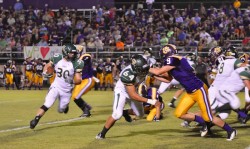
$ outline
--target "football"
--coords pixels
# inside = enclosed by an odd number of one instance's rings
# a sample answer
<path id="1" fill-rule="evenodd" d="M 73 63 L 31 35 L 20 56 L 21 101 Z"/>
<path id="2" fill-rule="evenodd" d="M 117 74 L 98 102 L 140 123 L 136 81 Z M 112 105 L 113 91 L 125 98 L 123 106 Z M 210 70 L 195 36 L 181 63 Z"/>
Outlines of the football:
<path id="1" fill-rule="evenodd" d="M 53 74 L 54 70 L 55 69 L 51 66 L 48 66 L 47 68 L 47 72 L 45 73 L 49 74 Z"/>

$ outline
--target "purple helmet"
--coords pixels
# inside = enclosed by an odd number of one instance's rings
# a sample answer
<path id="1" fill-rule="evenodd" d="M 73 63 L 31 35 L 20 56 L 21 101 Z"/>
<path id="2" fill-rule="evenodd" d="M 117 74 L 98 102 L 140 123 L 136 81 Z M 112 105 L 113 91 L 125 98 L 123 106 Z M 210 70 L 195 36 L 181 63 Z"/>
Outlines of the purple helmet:
<path id="1" fill-rule="evenodd" d="M 168 57 L 173 55 L 176 54 L 177 54 L 177 50 L 175 45 L 171 44 L 168 44 L 166 45 L 162 48 L 161 49 L 159 53 L 160 57 L 163 59 L 168 58 Z"/>

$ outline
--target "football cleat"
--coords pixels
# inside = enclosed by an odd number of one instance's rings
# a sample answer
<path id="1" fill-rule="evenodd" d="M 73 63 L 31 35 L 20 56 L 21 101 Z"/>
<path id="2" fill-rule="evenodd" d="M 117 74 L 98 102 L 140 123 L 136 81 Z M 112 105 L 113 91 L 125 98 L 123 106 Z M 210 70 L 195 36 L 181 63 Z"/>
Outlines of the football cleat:
<path id="1" fill-rule="evenodd" d="M 159 122 L 161 120 L 159 119 L 155 117 L 154 117 L 153 121 L 155 122 Z"/>
<path id="2" fill-rule="evenodd" d="M 133 121 L 131 117 L 128 113 L 129 112 L 123 112 L 123 116 L 127 122 L 131 123 Z"/>
<path id="3" fill-rule="evenodd" d="M 171 102 L 167 104 L 169 105 L 168 106 L 172 108 L 176 108 L 175 104 Z"/>
<path id="4" fill-rule="evenodd" d="M 207 136 L 205 135 L 208 133 L 208 129 L 206 124 L 204 124 L 201 129 L 200 131 L 201 135 L 201 137 Z"/>
<path id="5" fill-rule="evenodd" d="M 30 123 L 30 129 L 34 129 L 38 123 L 39 121 L 39 120 L 35 118 L 36 119 L 31 120 Z"/>
<path id="6" fill-rule="evenodd" d="M 105 135 L 104 137 L 101 133 L 98 133 L 98 136 L 97 134 L 95 138 L 99 140 L 105 139 Z"/>
<path id="7" fill-rule="evenodd" d="M 87 103 L 84 109 L 84 110 L 83 114 L 79 117 L 90 117 L 91 115 L 90 110 L 93 108 L 89 105 Z"/>
<path id="8" fill-rule="evenodd" d="M 64 111 L 63 113 L 67 114 L 69 110 L 69 106 L 67 106 Z"/>
<path id="9" fill-rule="evenodd" d="M 227 142 L 228 141 L 232 141 L 235 137 L 237 134 L 237 130 L 236 129 L 232 129 L 232 131 L 228 132 Z"/>
<path id="10" fill-rule="evenodd" d="M 189 122 L 187 121 L 185 121 L 181 123 L 181 125 L 182 127 L 191 128 L 191 126 Z"/>

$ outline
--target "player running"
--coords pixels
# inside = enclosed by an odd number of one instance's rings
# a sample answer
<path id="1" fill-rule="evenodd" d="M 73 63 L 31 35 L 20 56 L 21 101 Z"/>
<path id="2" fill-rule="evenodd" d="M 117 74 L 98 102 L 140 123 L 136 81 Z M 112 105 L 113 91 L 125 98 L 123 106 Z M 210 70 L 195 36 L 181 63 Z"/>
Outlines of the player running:
<path id="1" fill-rule="evenodd" d="M 45 98 L 45 102 L 38 110 L 36 115 L 34 119 L 30 121 L 30 129 L 34 129 L 38 123 L 40 119 L 45 113 L 54 103 L 57 98 L 59 99 L 59 103 L 58 110 L 59 113 L 67 113 L 68 111 L 68 104 L 69 104 L 72 93 L 73 85 L 76 84 L 80 84 L 82 79 L 81 73 L 84 65 L 83 61 L 77 59 L 77 51 L 76 47 L 72 44 L 66 44 L 62 50 L 62 54 L 56 54 L 52 57 L 50 62 L 45 65 L 44 70 L 44 75 L 52 75 L 50 74 L 46 74 L 47 68 L 52 66 L 55 70 L 56 74 L 55 80 L 51 85 L 47 94 Z"/>

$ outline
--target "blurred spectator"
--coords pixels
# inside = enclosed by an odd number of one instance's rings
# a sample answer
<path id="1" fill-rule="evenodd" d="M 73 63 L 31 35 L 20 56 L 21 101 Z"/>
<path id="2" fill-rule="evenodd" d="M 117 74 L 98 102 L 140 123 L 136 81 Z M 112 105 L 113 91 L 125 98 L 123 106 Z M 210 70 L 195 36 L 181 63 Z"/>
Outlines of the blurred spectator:
<path id="1" fill-rule="evenodd" d="M 104 44 L 99 38 L 100 37 L 95 37 L 95 43 L 94 41 L 96 49 L 99 51 L 103 51 L 104 47 L 103 48 Z"/>
<path id="2" fill-rule="evenodd" d="M 119 39 L 116 43 L 116 49 L 122 51 L 124 51 L 124 43 Z"/>
<path id="3" fill-rule="evenodd" d="M 19 11 L 23 10 L 23 4 L 20 0 L 16 0 L 16 4 L 15 2 L 14 7 L 15 12 L 21 12 Z"/>
<path id="4" fill-rule="evenodd" d="M 2 51 L 6 51 L 5 50 L 8 45 L 7 41 L 3 38 L 5 37 L 0 36 L 0 49 L 1 53 Z"/>
<path id="5" fill-rule="evenodd" d="M 48 46 L 48 44 L 44 37 L 43 36 L 37 44 L 37 46 Z"/>
<path id="6" fill-rule="evenodd" d="M 148 12 L 149 13 L 151 14 L 152 12 L 152 7 L 155 0 L 146 0 L 146 1 Z"/>
<path id="7" fill-rule="evenodd" d="M 12 15 L 9 15 L 9 19 L 8 17 L 7 21 L 10 26 L 14 25 L 16 21 L 15 22 L 15 17 L 14 19 Z"/>
<path id="8" fill-rule="evenodd" d="M 91 37 L 89 41 L 87 44 L 87 50 L 90 51 L 96 51 L 96 47 L 94 41 L 93 37 L 92 39 Z"/>
<path id="9" fill-rule="evenodd" d="M 164 32 L 161 36 L 160 43 L 161 46 L 164 46 L 168 44 L 168 38 L 167 38 L 165 33 Z"/>
<path id="10" fill-rule="evenodd" d="M 196 76 L 200 79 L 209 87 L 208 81 L 207 78 L 207 65 L 203 62 L 203 58 L 202 57 L 198 57 L 197 60 L 196 66 L 195 68 Z"/>
<path id="11" fill-rule="evenodd" d="M 82 39 L 81 37 L 79 44 L 80 45 L 82 46 L 82 50 L 85 51 L 86 51 L 86 44 L 83 37 Z"/>
<path id="12" fill-rule="evenodd" d="M 210 48 L 218 46 L 218 44 L 216 40 L 212 37 L 212 39 L 210 43 L 209 42 L 207 46 L 210 50 Z"/>

